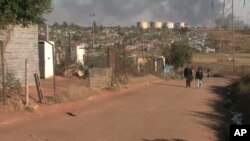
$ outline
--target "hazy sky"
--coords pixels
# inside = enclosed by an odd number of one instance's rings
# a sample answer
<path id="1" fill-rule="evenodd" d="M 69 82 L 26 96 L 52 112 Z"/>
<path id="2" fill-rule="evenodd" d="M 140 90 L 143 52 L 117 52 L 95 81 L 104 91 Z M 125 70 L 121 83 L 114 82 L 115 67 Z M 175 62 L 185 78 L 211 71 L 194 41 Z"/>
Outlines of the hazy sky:
<path id="1" fill-rule="evenodd" d="M 93 20 L 93 17 L 90 17 L 91 14 L 95 14 L 94 20 L 96 20 L 97 24 L 108 25 L 120 25 L 124 26 L 129 25 L 135 25 L 137 21 L 172 21 L 176 22 L 180 21 L 184 21 L 188 22 L 191 26 L 213 26 L 216 17 L 222 5 L 221 0 L 54 0 L 53 5 L 55 10 L 49 16 L 45 16 L 49 24 L 53 23 L 56 21 L 60 23 L 66 21 L 70 23 L 72 22 L 86 26 L 90 25 Z M 250 0 L 246 0 L 246 5 L 243 9 L 243 0 L 235 0 L 235 10 L 236 16 L 241 15 L 241 19 L 244 19 L 244 21 L 249 22 L 250 18 L 247 13 L 249 13 L 250 5 Z"/>

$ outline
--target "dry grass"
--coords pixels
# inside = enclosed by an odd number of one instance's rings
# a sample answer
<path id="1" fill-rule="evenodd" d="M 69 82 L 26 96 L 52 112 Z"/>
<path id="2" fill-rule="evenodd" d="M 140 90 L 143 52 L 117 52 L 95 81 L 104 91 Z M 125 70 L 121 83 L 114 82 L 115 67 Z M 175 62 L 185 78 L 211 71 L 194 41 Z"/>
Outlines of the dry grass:
<path id="1" fill-rule="evenodd" d="M 2 92 L 0 92 L 0 102 L 2 102 L 3 98 Z"/>
<path id="2" fill-rule="evenodd" d="M 129 77 L 128 79 L 128 83 L 131 84 L 144 83 L 151 82 L 157 80 L 159 80 L 159 78 L 153 75 L 146 75 L 148 76 L 138 77 Z"/>
<path id="3" fill-rule="evenodd" d="M 62 103 L 67 102 L 80 100 L 89 98 L 90 96 L 97 95 L 98 93 L 98 92 L 90 88 L 82 86 L 76 85 L 75 86 L 71 86 L 67 91 L 63 92 L 62 92 L 58 94 L 54 97 L 53 98 L 49 98 L 45 101 L 49 104 Z"/>
<path id="4" fill-rule="evenodd" d="M 206 54 L 196 53 L 198 54 L 194 54 L 193 61 L 195 63 L 222 63 L 227 64 L 231 62 L 231 63 L 233 62 L 229 60 L 232 60 L 232 54 L 224 54 L 226 53 L 221 54 L 217 53 L 212 53 Z M 235 65 L 239 66 L 243 65 L 250 66 L 250 53 L 238 53 L 236 54 L 235 55 Z"/>
<path id="5" fill-rule="evenodd" d="M 9 109 L 12 111 L 24 111 L 25 109 L 25 104 L 21 96 L 19 95 L 8 95 L 6 98 L 6 104 L 7 104 Z"/>
<path id="6" fill-rule="evenodd" d="M 219 49 L 220 43 L 219 45 L 220 39 L 221 38 L 222 40 L 222 52 L 225 53 L 231 53 L 232 51 L 233 45 L 232 47 L 233 40 L 232 35 L 232 31 L 228 30 L 224 30 L 221 32 L 217 29 L 209 29 L 207 30 L 197 30 L 199 31 L 208 33 L 210 41 L 216 42 L 215 43 L 213 47 L 214 47 L 217 49 Z M 250 42 L 249 38 L 250 36 L 250 32 L 243 32 L 239 30 L 236 29 L 235 32 L 235 42 L 236 52 L 241 53 L 246 52 L 250 53 L 250 46 L 249 48 Z"/>

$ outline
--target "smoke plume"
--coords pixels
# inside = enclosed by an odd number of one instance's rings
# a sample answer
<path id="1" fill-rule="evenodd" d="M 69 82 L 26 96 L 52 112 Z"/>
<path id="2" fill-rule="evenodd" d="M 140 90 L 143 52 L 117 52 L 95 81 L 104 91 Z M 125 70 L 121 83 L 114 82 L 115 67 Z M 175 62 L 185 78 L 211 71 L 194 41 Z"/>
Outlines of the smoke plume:
<path id="1" fill-rule="evenodd" d="M 119 25 L 124 26 L 131 25 L 135 25 L 137 21 L 171 21 L 175 22 L 184 21 L 188 22 L 189 25 L 196 26 L 213 26 L 220 7 L 223 5 L 219 0 L 69 0 L 54 0 L 54 12 L 50 15 L 46 17 L 49 23 L 52 23 L 56 21 L 60 23 L 64 21 L 69 22 L 73 22 L 77 24 L 86 25 L 84 26 L 91 25 L 91 22 L 95 19 L 97 24 L 108 25 Z M 95 17 L 91 17 L 89 16 L 95 13 Z"/>

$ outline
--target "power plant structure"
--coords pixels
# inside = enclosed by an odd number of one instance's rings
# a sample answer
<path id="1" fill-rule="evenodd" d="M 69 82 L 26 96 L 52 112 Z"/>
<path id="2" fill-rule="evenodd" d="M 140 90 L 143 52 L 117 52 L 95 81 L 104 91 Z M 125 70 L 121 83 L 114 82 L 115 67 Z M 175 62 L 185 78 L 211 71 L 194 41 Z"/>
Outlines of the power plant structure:
<path id="1" fill-rule="evenodd" d="M 178 29 L 182 28 L 186 28 L 187 27 L 187 23 L 185 22 L 180 22 L 175 24 L 175 28 L 179 28 Z"/>
<path id="2" fill-rule="evenodd" d="M 163 28 L 174 29 L 175 25 L 175 23 L 173 22 L 166 22 L 163 24 Z"/>
<path id="3" fill-rule="evenodd" d="M 142 21 L 137 23 L 137 27 L 141 29 L 148 29 L 149 27 L 149 26 L 148 22 Z"/>
<path id="4" fill-rule="evenodd" d="M 151 28 L 160 29 L 163 27 L 162 24 L 163 26 L 162 22 L 158 21 L 154 21 L 156 22 L 153 21 L 151 23 L 150 21 L 150 26 Z"/>
<path id="5" fill-rule="evenodd" d="M 178 28 L 176 29 L 185 28 L 189 25 L 185 22 L 180 22 L 176 23 L 172 22 L 164 22 L 164 23 L 160 21 L 151 21 L 150 23 L 145 21 L 140 21 L 142 22 L 137 22 L 137 28 L 144 29 L 154 28 L 155 29 L 160 29 L 164 28 L 171 29 Z"/>

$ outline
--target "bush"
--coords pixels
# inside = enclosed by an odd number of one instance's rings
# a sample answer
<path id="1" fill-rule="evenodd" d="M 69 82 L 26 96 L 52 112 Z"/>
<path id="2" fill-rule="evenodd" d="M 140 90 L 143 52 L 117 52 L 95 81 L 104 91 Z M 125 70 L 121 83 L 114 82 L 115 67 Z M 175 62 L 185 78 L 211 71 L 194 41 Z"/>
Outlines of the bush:
<path id="1" fill-rule="evenodd" d="M 244 120 L 243 119 L 244 124 L 250 124 L 250 109 L 249 111 L 250 103 L 250 75 L 243 77 L 242 79 L 232 85 L 232 95 L 231 93 L 230 98 L 233 102 L 235 108 L 233 109 L 236 110 L 238 112 L 242 113 Z"/>
<path id="2" fill-rule="evenodd" d="M 180 74 L 173 72 L 169 74 L 166 74 L 164 77 L 165 80 L 181 80 L 182 79 Z"/>
<path id="3" fill-rule="evenodd" d="M 0 103 L 3 99 L 2 90 L 1 89 L 0 96 Z"/>
<path id="4" fill-rule="evenodd" d="M 5 87 L 6 85 L 8 95 L 20 95 L 22 90 L 21 84 L 18 78 L 17 80 L 15 76 L 13 75 L 15 74 L 9 73 L 7 73 Z"/>

